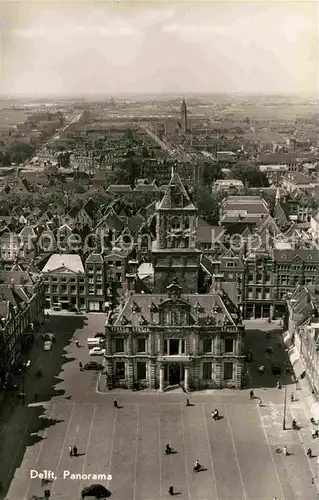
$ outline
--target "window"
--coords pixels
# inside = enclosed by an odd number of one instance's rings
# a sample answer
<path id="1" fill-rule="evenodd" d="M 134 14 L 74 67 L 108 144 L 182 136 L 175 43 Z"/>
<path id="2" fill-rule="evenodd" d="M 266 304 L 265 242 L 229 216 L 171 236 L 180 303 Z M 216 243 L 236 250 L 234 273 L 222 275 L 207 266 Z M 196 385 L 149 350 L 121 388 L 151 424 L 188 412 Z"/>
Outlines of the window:
<path id="1" fill-rule="evenodd" d="M 254 283 L 254 278 L 253 274 L 248 274 L 248 283 Z"/>
<path id="2" fill-rule="evenodd" d="M 137 352 L 146 352 L 146 339 L 144 338 L 138 338 L 137 341 Z"/>
<path id="3" fill-rule="evenodd" d="M 146 375 L 146 362 L 137 362 L 137 379 L 140 380 L 144 380 L 147 378 Z"/>
<path id="4" fill-rule="evenodd" d="M 123 362 L 116 362 L 115 375 L 117 379 L 125 379 L 125 363 Z"/>
<path id="5" fill-rule="evenodd" d="M 234 351 L 234 339 L 232 338 L 225 338 L 224 341 L 224 349 L 225 353 L 233 353 Z"/>
<path id="6" fill-rule="evenodd" d="M 270 299 L 270 288 L 265 288 L 265 299 Z"/>
<path id="7" fill-rule="evenodd" d="M 203 341 L 203 353 L 211 353 L 212 351 L 212 339 L 210 338 L 204 338 Z"/>
<path id="8" fill-rule="evenodd" d="M 95 287 L 94 286 L 90 286 L 89 289 L 89 293 L 90 295 L 94 295 L 95 293 Z"/>
<path id="9" fill-rule="evenodd" d="M 203 380 L 211 380 L 212 378 L 212 363 L 210 362 L 203 362 Z"/>
<path id="10" fill-rule="evenodd" d="M 256 283 L 262 283 L 262 275 L 258 273 L 256 276 Z"/>
<path id="11" fill-rule="evenodd" d="M 115 352 L 124 352 L 124 339 L 122 338 L 119 338 L 115 339 Z"/>
<path id="12" fill-rule="evenodd" d="M 232 262 L 226 262 L 226 267 L 234 267 L 234 263 Z"/>
<path id="13" fill-rule="evenodd" d="M 96 295 L 100 295 L 99 296 L 103 295 L 103 292 L 102 287 L 97 287 L 96 291 Z"/>
<path id="14" fill-rule="evenodd" d="M 253 289 L 252 288 L 248 288 L 248 298 L 253 298 Z"/>
<path id="15" fill-rule="evenodd" d="M 297 285 L 299 282 L 299 275 L 295 276 L 293 276 L 293 285 Z"/>
<path id="16" fill-rule="evenodd" d="M 224 362 L 224 380 L 232 380 L 233 378 L 233 363 L 231 362 Z"/>
<path id="17" fill-rule="evenodd" d="M 116 267 L 119 268 L 120 268 L 122 264 L 121 261 L 116 261 Z"/>
<path id="18" fill-rule="evenodd" d="M 121 273 L 116 273 L 116 279 L 119 283 L 120 282 L 122 281 L 122 277 Z"/>
<path id="19" fill-rule="evenodd" d="M 269 274 L 266 274 L 264 280 L 265 278 L 265 283 L 268 284 L 270 284 L 271 278 Z"/>
<path id="20" fill-rule="evenodd" d="M 281 285 L 288 285 L 289 283 L 289 279 L 290 279 L 289 275 L 282 275 L 280 276 L 279 277 L 279 281 Z"/>
<path id="21" fill-rule="evenodd" d="M 256 298 L 258 299 L 262 299 L 262 288 L 256 288 Z"/>
<path id="22" fill-rule="evenodd" d="M 94 283 L 94 278 L 92 277 L 89 278 L 89 283 L 92 284 Z"/>
<path id="23" fill-rule="evenodd" d="M 171 228 L 174 229 L 179 229 L 181 226 L 181 222 L 179 218 L 178 217 L 174 217 L 171 222 Z"/>

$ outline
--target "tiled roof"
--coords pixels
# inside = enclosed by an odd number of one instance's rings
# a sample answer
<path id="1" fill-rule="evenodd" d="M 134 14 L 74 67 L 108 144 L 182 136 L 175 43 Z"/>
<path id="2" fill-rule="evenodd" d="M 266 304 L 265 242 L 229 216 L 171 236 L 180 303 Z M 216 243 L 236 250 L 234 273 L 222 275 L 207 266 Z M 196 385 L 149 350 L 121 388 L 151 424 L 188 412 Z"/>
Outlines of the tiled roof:
<path id="1" fill-rule="evenodd" d="M 177 172 L 173 172 L 170 182 L 161 201 L 157 204 L 157 209 L 161 210 L 162 209 L 172 209 L 176 208 L 181 209 L 188 209 L 197 210 L 193 204 L 190 199 L 184 186 Z M 182 200 L 181 206 L 176 206 L 174 198 L 176 195 Z"/>
<path id="2" fill-rule="evenodd" d="M 71 271 L 75 273 L 84 273 L 84 269 L 80 255 L 72 254 L 52 254 L 42 271 L 42 273 L 48 272 L 52 272 L 59 269 L 64 268 Z"/>
<path id="3" fill-rule="evenodd" d="M 274 249 L 273 252 L 274 260 L 277 262 L 284 262 L 291 263 L 293 259 L 299 258 L 302 262 L 310 262 L 319 263 L 319 253 L 317 249 L 299 249 L 295 250 L 295 249 L 280 250 Z"/>
<path id="4" fill-rule="evenodd" d="M 106 191 L 109 192 L 115 192 L 113 193 L 120 192 L 131 192 L 132 190 L 131 186 L 129 185 L 109 185 Z"/>
<path id="5" fill-rule="evenodd" d="M 103 264 L 104 261 L 102 255 L 100 254 L 95 253 L 91 253 L 86 260 L 86 264 L 90 263 L 99 264 Z"/>
<path id="6" fill-rule="evenodd" d="M 221 295 L 217 294 L 208 294 L 202 295 L 198 294 L 186 295 L 182 295 L 179 303 L 189 305 L 192 322 L 194 324 L 198 317 L 200 324 L 205 324 L 205 319 L 211 316 L 216 323 L 225 321 L 234 326 L 235 322 L 230 313 L 235 313 L 236 309 L 233 305 L 231 312 L 225 305 L 225 301 Z M 128 324 L 134 326 L 140 326 L 142 317 L 144 324 L 151 324 L 151 308 L 157 309 L 163 305 L 164 301 L 169 305 L 170 301 L 167 294 L 134 294 L 129 297 L 117 319 L 114 325 Z M 155 312 L 153 315 L 153 325 L 159 324 L 159 314 Z"/>

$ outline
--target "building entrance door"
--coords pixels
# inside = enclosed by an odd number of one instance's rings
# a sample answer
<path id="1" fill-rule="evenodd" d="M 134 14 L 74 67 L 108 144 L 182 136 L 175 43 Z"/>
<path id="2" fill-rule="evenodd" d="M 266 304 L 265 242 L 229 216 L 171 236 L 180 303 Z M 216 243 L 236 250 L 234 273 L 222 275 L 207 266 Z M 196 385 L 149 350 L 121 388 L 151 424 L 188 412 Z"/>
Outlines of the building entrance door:
<path id="1" fill-rule="evenodd" d="M 170 363 L 168 367 L 169 373 L 169 385 L 176 385 L 180 383 L 182 379 L 183 375 L 183 367 L 178 363 Z"/>

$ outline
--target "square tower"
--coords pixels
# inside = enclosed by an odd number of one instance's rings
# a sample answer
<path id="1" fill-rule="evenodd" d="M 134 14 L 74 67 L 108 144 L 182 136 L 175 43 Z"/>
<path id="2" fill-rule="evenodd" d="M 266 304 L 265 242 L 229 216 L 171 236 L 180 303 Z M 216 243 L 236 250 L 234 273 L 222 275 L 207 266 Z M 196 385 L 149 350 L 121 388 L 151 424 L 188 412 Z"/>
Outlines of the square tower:
<path id="1" fill-rule="evenodd" d="M 178 282 L 182 287 L 184 293 L 197 293 L 200 252 L 197 248 L 197 228 L 198 220 L 196 207 L 193 205 L 179 176 L 176 172 L 172 172 L 172 177 L 162 200 L 157 204 L 156 211 L 156 240 L 153 245 L 152 254 L 154 273 L 154 293 L 165 293 L 167 286 L 171 283 L 174 278 L 178 278 Z"/>

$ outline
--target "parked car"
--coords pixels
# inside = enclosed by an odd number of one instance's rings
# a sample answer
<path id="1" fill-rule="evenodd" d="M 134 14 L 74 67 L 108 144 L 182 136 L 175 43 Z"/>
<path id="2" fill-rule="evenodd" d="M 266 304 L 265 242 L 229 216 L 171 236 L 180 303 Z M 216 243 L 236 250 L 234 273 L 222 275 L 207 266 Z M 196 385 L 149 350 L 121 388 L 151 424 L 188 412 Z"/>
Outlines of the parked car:
<path id="1" fill-rule="evenodd" d="M 52 333 L 44 333 L 43 336 L 44 340 L 48 341 L 55 342 L 56 339 L 54 334 Z"/>
<path id="2" fill-rule="evenodd" d="M 105 334 L 104 334 L 100 332 L 98 333 L 97 333 L 93 336 L 96 338 L 100 338 L 105 339 Z"/>
<path id="3" fill-rule="evenodd" d="M 61 311 L 62 309 L 62 305 L 59 303 L 53 304 L 53 308 L 52 306 L 53 311 Z"/>
<path id="4" fill-rule="evenodd" d="M 106 350 L 104 348 L 98 347 L 93 347 L 93 348 L 89 350 L 89 355 L 104 355 Z"/>
<path id="5" fill-rule="evenodd" d="M 93 497 L 102 499 L 103 498 L 107 498 L 111 496 L 111 493 L 102 485 L 98 484 L 94 484 L 84 488 L 81 493 L 82 500 L 86 497 Z"/>
<path id="6" fill-rule="evenodd" d="M 100 364 L 94 361 L 90 361 L 84 365 L 84 370 L 102 370 L 104 369 L 103 365 Z"/>
<path id="7" fill-rule="evenodd" d="M 48 351 L 51 350 L 52 346 L 52 341 L 48 340 L 44 342 L 44 351 Z"/>
<path id="8" fill-rule="evenodd" d="M 280 375 L 282 371 L 281 367 L 275 364 L 273 364 L 271 370 L 273 375 Z"/>

